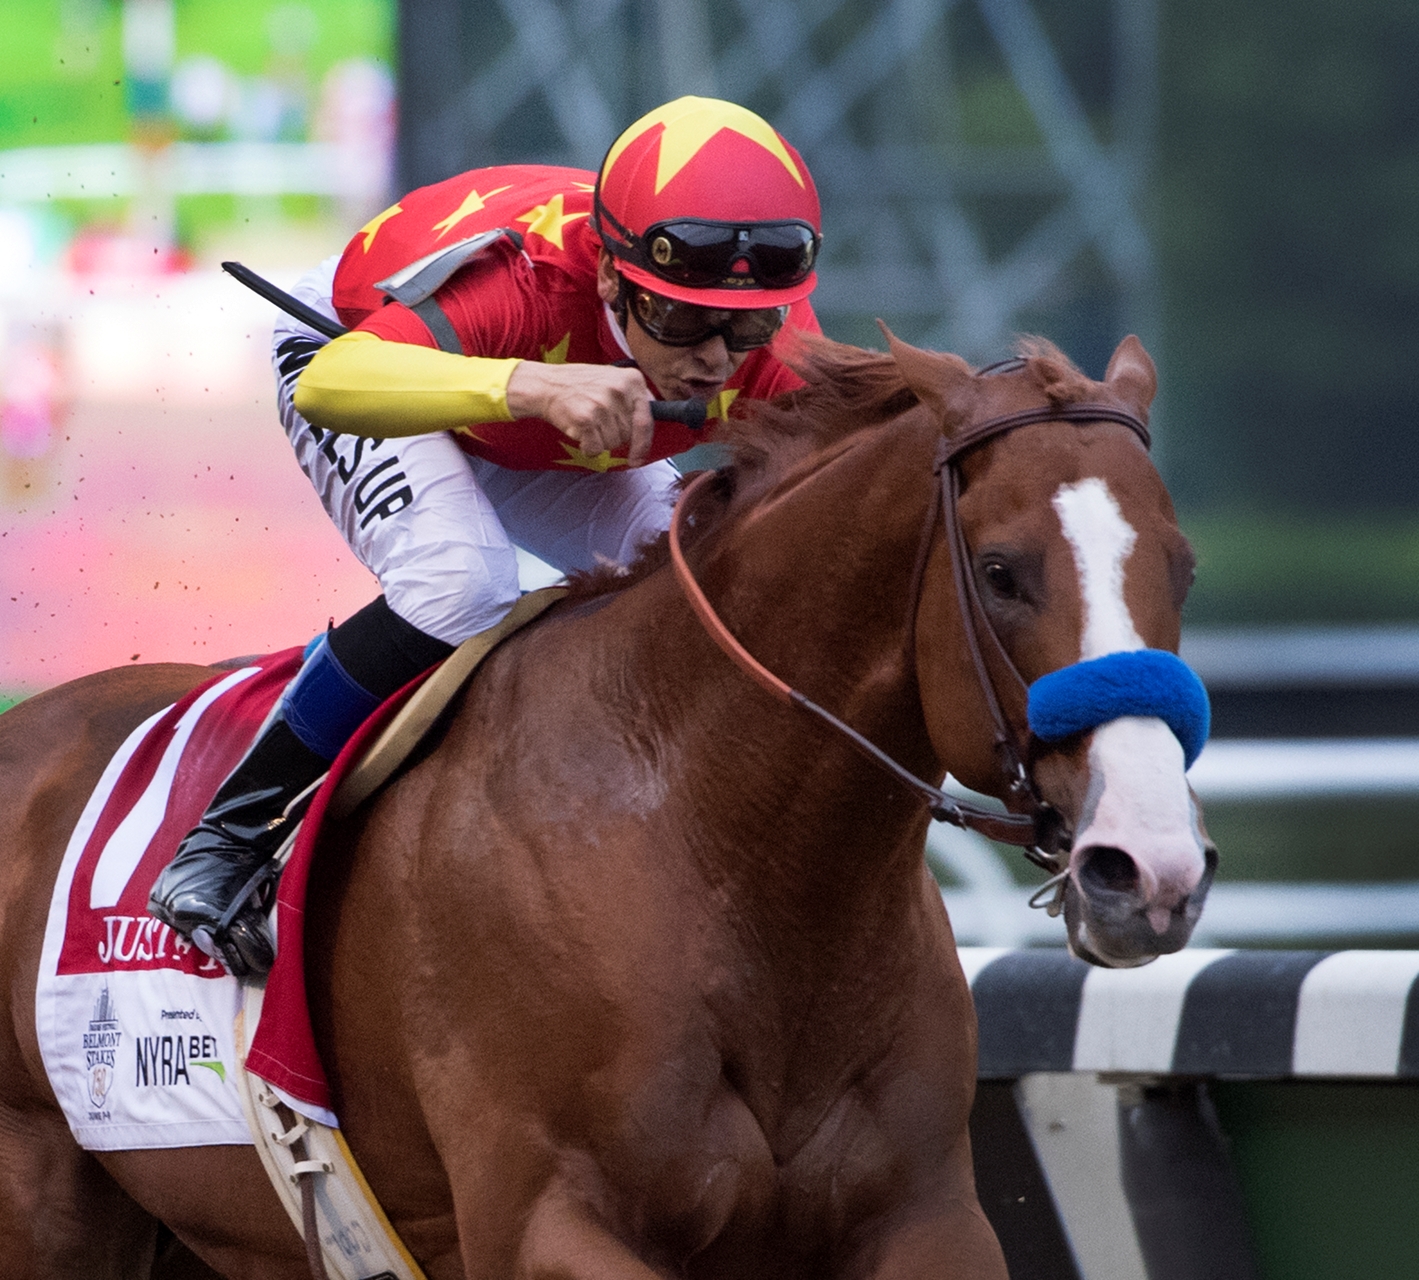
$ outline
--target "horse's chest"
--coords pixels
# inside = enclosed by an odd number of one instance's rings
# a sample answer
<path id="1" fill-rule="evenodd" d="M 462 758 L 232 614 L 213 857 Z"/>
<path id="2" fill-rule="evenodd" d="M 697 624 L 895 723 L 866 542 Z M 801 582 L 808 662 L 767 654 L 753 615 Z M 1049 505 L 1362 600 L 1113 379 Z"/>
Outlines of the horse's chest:
<path id="1" fill-rule="evenodd" d="M 629 1215 L 669 1256 L 706 1260 L 705 1275 L 716 1275 L 712 1260 L 723 1255 L 726 1275 L 739 1275 L 743 1258 L 749 1254 L 780 1275 L 794 1274 L 794 1259 L 801 1261 L 842 1237 L 878 1208 L 902 1173 L 900 1140 L 885 1131 L 868 1098 L 853 1088 L 832 1099 L 782 1113 L 771 1136 L 743 1096 L 723 1080 L 702 1107 L 676 1116 L 662 1133 L 641 1145 L 643 1201 Z"/>
<path id="2" fill-rule="evenodd" d="M 752 1241 L 764 1274 L 793 1275 L 793 1268 L 769 1259 L 802 1258 L 827 1241 L 838 1240 L 905 1194 L 904 1188 L 932 1184 L 963 1134 L 971 1091 L 974 1039 L 943 1029 L 960 1017 L 956 1005 L 933 985 L 908 1003 L 927 1028 L 894 1020 L 886 1029 L 874 1024 L 871 1010 L 836 1006 L 794 1023 L 791 1002 L 769 999 L 757 987 L 748 1001 L 706 979 L 699 996 L 684 1007 L 711 1012 L 677 1024 L 665 1009 L 661 1018 L 642 1022 L 660 1029 L 624 1080 L 631 1082 L 616 1131 L 630 1142 L 608 1170 L 611 1186 L 620 1182 L 617 1170 L 636 1170 L 628 1217 L 661 1224 L 687 1257 Z M 827 1003 L 828 984 L 819 984 L 819 1004 Z"/>

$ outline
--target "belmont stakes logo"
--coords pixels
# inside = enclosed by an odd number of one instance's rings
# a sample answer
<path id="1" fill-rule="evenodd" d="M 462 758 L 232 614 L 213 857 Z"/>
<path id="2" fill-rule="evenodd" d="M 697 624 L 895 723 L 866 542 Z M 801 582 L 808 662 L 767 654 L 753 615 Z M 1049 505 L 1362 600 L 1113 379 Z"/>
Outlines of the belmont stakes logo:
<path id="1" fill-rule="evenodd" d="M 116 1058 L 121 1035 L 115 1007 L 106 984 L 99 993 L 87 1031 L 83 1035 L 83 1047 L 86 1059 L 89 1099 L 96 1110 L 89 1113 L 89 1120 L 107 1120 L 111 1114 L 103 1108 L 115 1079 Z"/>

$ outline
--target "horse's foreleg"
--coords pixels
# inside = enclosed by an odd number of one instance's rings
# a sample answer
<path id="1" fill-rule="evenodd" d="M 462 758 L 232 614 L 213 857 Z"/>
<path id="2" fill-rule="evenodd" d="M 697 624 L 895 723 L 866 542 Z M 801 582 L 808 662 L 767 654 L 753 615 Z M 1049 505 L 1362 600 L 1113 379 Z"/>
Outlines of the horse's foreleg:
<path id="1" fill-rule="evenodd" d="M 923 1215 L 906 1220 L 873 1243 L 855 1265 L 845 1269 L 841 1274 L 866 1280 L 1009 1280 L 1001 1248 L 994 1232 L 978 1203 L 974 1200 L 952 1199 Z"/>
<path id="2" fill-rule="evenodd" d="M 664 1280 L 669 1273 L 652 1268 L 594 1218 L 586 1206 L 563 1187 L 553 1187 L 544 1193 L 532 1211 L 523 1236 L 514 1273 L 515 1280 Z M 474 1256 L 475 1245 L 465 1245 L 465 1267 L 471 1276 L 483 1270 Z"/>

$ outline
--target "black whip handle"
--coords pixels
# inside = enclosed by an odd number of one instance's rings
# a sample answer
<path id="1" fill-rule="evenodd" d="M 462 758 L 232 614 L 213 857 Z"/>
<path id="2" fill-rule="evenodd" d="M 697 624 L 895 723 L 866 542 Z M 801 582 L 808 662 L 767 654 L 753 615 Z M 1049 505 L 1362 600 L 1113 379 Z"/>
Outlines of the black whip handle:
<path id="1" fill-rule="evenodd" d="M 698 431 L 704 427 L 706 420 L 706 403 L 700 400 L 693 399 L 670 401 L 652 400 L 650 406 L 652 417 L 658 420 L 681 422 L 692 430 Z"/>
<path id="2" fill-rule="evenodd" d="M 226 261 L 221 263 L 221 268 L 241 283 L 288 314 L 301 321 L 313 329 L 331 339 L 341 336 L 348 331 L 344 326 L 315 310 L 238 262 Z"/>

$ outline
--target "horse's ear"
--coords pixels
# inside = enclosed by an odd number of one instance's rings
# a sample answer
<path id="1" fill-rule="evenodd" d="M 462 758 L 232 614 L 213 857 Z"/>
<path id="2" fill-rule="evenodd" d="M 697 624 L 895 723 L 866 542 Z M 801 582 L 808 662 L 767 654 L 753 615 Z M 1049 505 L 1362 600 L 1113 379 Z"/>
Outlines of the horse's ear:
<path id="1" fill-rule="evenodd" d="M 1123 399 L 1136 407 L 1144 418 L 1157 390 L 1157 377 L 1154 363 L 1136 336 L 1130 334 L 1120 342 L 1109 362 L 1104 381 Z"/>
<path id="2" fill-rule="evenodd" d="M 974 381 L 972 370 L 966 362 L 954 354 L 933 352 L 911 346 L 897 338 L 879 318 L 878 324 L 889 344 L 889 350 L 908 387 L 947 427 L 964 417 L 968 409 L 965 398 Z"/>

